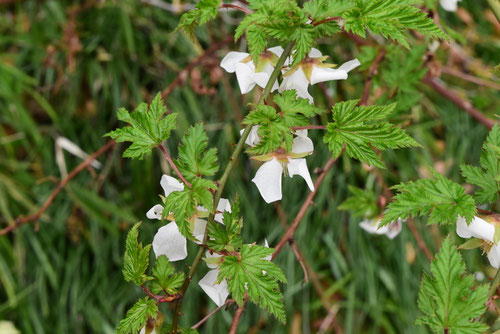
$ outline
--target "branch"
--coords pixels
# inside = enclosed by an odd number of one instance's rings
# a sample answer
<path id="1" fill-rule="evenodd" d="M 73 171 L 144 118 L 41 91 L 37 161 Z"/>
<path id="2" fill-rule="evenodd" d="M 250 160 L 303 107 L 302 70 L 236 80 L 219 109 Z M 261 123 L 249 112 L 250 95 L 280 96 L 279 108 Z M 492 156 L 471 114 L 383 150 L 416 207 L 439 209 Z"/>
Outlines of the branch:
<path id="1" fill-rule="evenodd" d="M 417 242 L 418 247 L 421 249 L 429 261 L 433 260 L 433 255 L 431 251 L 430 251 L 422 237 L 414 223 L 412 219 L 408 218 L 406 221 L 406 224 L 410 230 Z"/>
<path id="2" fill-rule="evenodd" d="M 500 90 L 500 84 L 496 82 L 488 80 L 483 79 L 457 70 L 449 67 L 444 67 L 441 71 L 446 74 L 471 82 L 475 84 L 494 89 L 499 90 Z"/>
<path id="3" fill-rule="evenodd" d="M 147 294 L 156 301 L 157 305 L 158 303 L 171 302 L 179 298 L 179 295 L 168 295 L 166 296 L 153 294 L 146 286 L 142 284 L 141 287 L 146 294 Z"/>
<path id="4" fill-rule="evenodd" d="M 246 295 L 241 306 L 239 307 L 238 308 L 233 318 L 229 332 L 229 334 L 236 334 L 237 328 L 242 315 L 245 309 L 246 301 L 247 303 L 248 298 Z"/>
<path id="5" fill-rule="evenodd" d="M 314 129 L 318 129 L 325 130 L 326 128 L 326 126 L 324 125 L 311 125 L 307 126 L 301 126 L 293 127 L 290 129 L 295 131 L 297 130 Z"/>
<path id="6" fill-rule="evenodd" d="M 305 215 L 308 209 L 312 204 L 319 187 L 320 186 L 329 170 L 333 167 L 337 159 L 330 158 L 325 165 L 321 173 L 316 180 L 314 184 L 314 188 L 315 190 L 309 193 L 298 213 L 291 224 L 276 246 L 274 247 L 275 251 L 272 255 L 273 260 L 282 249 L 286 243 L 293 239 L 293 236 L 301 221 Z"/>
<path id="7" fill-rule="evenodd" d="M 422 81 L 429 86 L 463 110 L 469 114 L 478 121 L 489 129 L 491 129 L 496 122 L 496 121 L 486 116 L 478 110 L 468 101 L 463 99 L 456 93 L 447 89 L 445 86 L 433 79 L 428 73 Z"/>
<path id="8" fill-rule="evenodd" d="M 192 264 L 188 275 L 184 281 L 180 291 L 181 298 L 176 303 L 172 325 L 172 333 L 177 333 L 178 323 L 182 301 L 182 296 L 184 296 L 189 286 L 193 276 L 197 269 L 205 250 L 208 239 L 208 227 L 206 227 L 202 243 L 202 244 Z M 214 196 L 214 206 L 213 211 L 215 211 L 220 200 L 228 178 L 237 160 L 243 149 L 246 140 L 252 127 L 246 127 L 238 142 L 234 151 L 219 182 L 218 189 Z M 274 69 L 257 104 L 261 104 L 269 94 L 281 71 L 281 69 L 290 53 L 293 47 L 293 43 L 289 43 L 285 48 Z M 208 218 L 207 225 L 212 224 L 214 221 L 215 214 L 211 213 Z"/>
<path id="9" fill-rule="evenodd" d="M 231 4 L 223 4 L 222 3 L 221 8 L 230 8 L 238 10 L 248 14 L 252 14 L 254 12 L 250 10 L 250 9 L 242 7 L 237 5 Z"/>
<path id="10" fill-rule="evenodd" d="M 321 24 L 333 21 L 338 21 L 342 19 L 342 17 L 338 16 L 334 17 L 329 17 L 317 22 L 312 22 L 313 26 L 317 26 Z"/>
<path id="11" fill-rule="evenodd" d="M 359 103 L 359 105 L 367 105 L 371 88 L 373 79 L 373 77 L 377 71 L 380 63 L 383 59 L 385 56 L 385 51 L 384 49 L 380 49 L 374 61 L 370 67 L 368 75 L 365 82 L 364 91 L 362 98 Z"/>
<path id="12" fill-rule="evenodd" d="M 19 216 L 15 221 L 15 223 L 8 226 L 1 230 L 0 231 L 0 236 L 8 233 L 31 221 L 37 221 L 53 202 L 61 190 L 78 174 L 85 169 L 90 166 L 93 161 L 98 157 L 115 146 L 116 142 L 114 140 L 110 140 L 102 147 L 91 155 L 68 174 L 56 187 L 52 192 L 49 197 L 42 206 L 42 207 L 33 214 L 27 217 Z"/>
<path id="13" fill-rule="evenodd" d="M 209 313 L 197 323 L 190 328 L 192 329 L 197 329 L 211 317 L 221 309 L 235 302 L 234 301 L 233 299 L 228 299 L 223 305 L 219 306 L 215 309 Z"/>
<path id="14" fill-rule="evenodd" d="M 163 146 L 163 145 L 160 144 L 158 147 L 162 152 L 164 154 L 165 158 L 177 175 L 182 181 L 182 182 L 190 188 L 192 187 L 191 183 L 188 182 L 181 173 L 178 168 L 175 164 L 172 159 Z"/>

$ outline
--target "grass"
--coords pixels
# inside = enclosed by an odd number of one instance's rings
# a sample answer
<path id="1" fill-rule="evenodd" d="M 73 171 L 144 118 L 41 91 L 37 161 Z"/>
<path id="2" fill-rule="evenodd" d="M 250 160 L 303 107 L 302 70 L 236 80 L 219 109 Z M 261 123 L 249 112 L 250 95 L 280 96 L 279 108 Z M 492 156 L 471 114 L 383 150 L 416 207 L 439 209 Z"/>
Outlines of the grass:
<path id="1" fill-rule="evenodd" d="M 42 2 L 29 0 L 0 7 L 0 227 L 11 224 L 17 216 L 32 213 L 46 200 L 61 175 L 54 155 L 54 139 L 60 135 L 67 137 L 88 152 L 93 152 L 105 143 L 104 134 L 117 126 L 115 112 L 121 105 L 130 109 L 166 87 L 183 68 L 213 41 L 223 40 L 234 28 L 220 19 L 197 32 L 198 41 L 194 42 L 182 33 L 172 34 L 180 16 L 134 1 L 106 2 L 82 10 L 72 18 L 73 2 L 60 0 Z M 112 333 L 127 309 L 144 293 L 122 279 L 121 268 L 126 230 L 136 221 L 145 220 L 140 232 L 143 242 L 150 242 L 159 224 L 145 219 L 145 212 L 159 200 L 161 173 L 171 173 L 158 151 L 143 161 L 124 160 L 120 156 L 124 146 L 118 145 L 113 152 L 101 158 L 104 169 L 80 173 L 60 195 L 38 223 L 26 225 L 0 240 L 0 319 L 12 321 L 22 333 Z M 326 296 L 339 308 L 337 320 L 344 333 L 428 333 L 427 328 L 412 325 L 418 314 L 416 299 L 422 271 L 428 269 L 428 262 L 406 227 L 394 241 L 366 234 L 358 226 L 358 221 L 335 208 L 347 197 L 347 184 L 376 189 L 374 176 L 355 161 L 342 157 L 328 175 L 295 236 L 297 243 L 319 277 Z M 423 148 L 388 152 L 383 156 L 389 168 L 382 173 L 390 185 L 430 174 L 429 165 L 442 170 L 450 178 L 463 183 L 458 168 L 462 163 L 477 163 L 481 145 L 487 133 L 483 127 L 458 108 L 423 86 L 419 86 L 422 97 L 417 104 L 398 115 L 395 121 L 403 124 Z M 179 113 L 178 127 L 168 145 L 174 156 L 180 139 L 190 124 L 203 120 L 218 153 L 221 166 L 225 164 L 239 135 L 239 117 L 249 112 L 246 103 L 255 101 L 252 95 L 241 97 L 234 75 L 223 74 L 223 78 L 211 85 L 208 74 L 215 71 L 224 49 L 200 68 L 204 84 L 215 87 L 218 93 L 208 96 L 194 93 L 189 82 L 177 87 L 166 101 L 170 110 Z M 276 260 L 290 282 L 283 288 L 288 320 L 286 328 L 253 305 L 248 305 L 239 327 L 240 333 L 308 333 L 317 331 L 326 314 L 311 284 L 302 284 L 303 273 L 288 245 Z M 275 244 L 283 232 L 273 206 L 261 201 L 257 190 L 250 181 L 256 171 L 256 164 L 243 155 L 229 180 L 224 196 L 232 199 L 238 192 L 245 221 L 244 241 Z M 443 19 L 468 41 L 461 44 L 467 54 L 491 67 L 500 52 L 498 37 L 484 15 L 485 7 L 464 4 L 475 21 L 467 26 L 453 14 L 443 14 Z M 492 115 L 500 106 L 500 96 L 498 92 L 454 79 L 448 81 L 485 113 Z M 215 307 L 196 284 L 192 284 L 183 305 L 182 326 L 191 326 Z M 303 180 L 287 178 L 284 182 L 282 205 L 290 223 L 308 192 Z M 348 81 L 327 83 L 335 100 L 360 98 L 366 73 L 352 73 Z M 350 40 L 341 37 L 321 42 L 321 49 L 339 63 L 358 55 L 359 51 Z M 234 310 L 216 313 L 200 330 L 204 333 L 222 333 L 228 330 Z M 441 240 L 452 228 L 425 227 L 423 221 L 417 221 L 417 226 L 430 248 L 436 252 Z M 310 131 L 317 149 L 307 162 L 311 170 L 321 167 L 330 156 L 318 132 Z M 483 271 L 492 276 L 485 259 L 476 251 L 464 251 L 464 256 L 471 271 Z M 70 170 L 79 163 L 79 159 L 65 152 L 66 163 Z M 316 102 L 327 104 L 316 86 L 312 90 Z M 188 263 L 192 261 L 197 247 L 190 245 Z M 202 277 L 206 269 L 202 263 L 194 281 Z M 450 54 L 442 50 L 437 57 L 445 62 Z M 246 49 L 243 41 L 227 49 Z M 172 314 L 162 305 L 168 320 Z"/>

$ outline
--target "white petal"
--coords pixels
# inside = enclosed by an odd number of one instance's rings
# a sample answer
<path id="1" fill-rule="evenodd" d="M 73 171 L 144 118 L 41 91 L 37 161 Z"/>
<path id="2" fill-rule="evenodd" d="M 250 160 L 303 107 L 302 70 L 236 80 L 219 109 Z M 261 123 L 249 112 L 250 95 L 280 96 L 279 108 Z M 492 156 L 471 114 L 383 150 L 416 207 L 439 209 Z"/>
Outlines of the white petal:
<path id="1" fill-rule="evenodd" d="M 214 258 L 219 258 L 224 256 L 216 253 L 210 254 L 210 253 L 208 250 L 205 254 L 205 255 L 207 259 Z M 214 264 L 206 262 L 207 266 L 211 269 L 215 269 L 218 268 L 219 265 L 218 264 Z"/>
<path id="2" fill-rule="evenodd" d="M 282 196 L 281 186 L 282 180 L 282 175 L 283 169 L 281 163 L 279 163 L 275 157 L 269 161 L 265 162 L 258 170 L 255 176 L 252 180 L 258 188 L 261 195 L 266 202 L 269 203 L 279 200 L 281 200 Z"/>
<path id="3" fill-rule="evenodd" d="M 497 268 L 499 268 L 500 266 L 500 246 L 498 245 L 493 245 L 487 255 L 489 261 L 492 267 Z"/>
<path id="4" fill-rule="evenodd" d="M 308 57 L 311 58 L 317 58 L 322 57 L 322 53 L 317 49 L 315 48 L 311 48 L 311 52 L 310 50 Z"/>
<path id="5" fill-rule="evenodd" d="M 314 145 L 311 139 L 306 136 L 301 136 L 299 135 L 293 139 L 292 147 L 291 152 L 294 153 L 312 153 L 314 149 Z"/>
<path id="6" fill-rule="evenodd" d="M 283 47 L 279 46 L 275 46 L 277 47 L 273 47 L 266 49 L 269 51 L 275 54 L 276 56 L 281 57 L 282 54 L 284 50 Z"/>
<path id="7" fill-rule="evenodd" d="M 457 9 L 457 2 L 460 0 L 440 0 L 440 4 L 443 9 L 447 11 L 456 11 Z"/>
<path id="8" fill-rule="evenodd" d="M 254 81 L 262 88 L 264 88 L 267 84 L 274 69 L 274 68 L 268 61 L 267 63 L 262 71 L 260 72 L 255 73 L 253 76 Z M 276 80 L 271 90 L 271 92 L 275 91 L 279 87 L 278 82 L 277 80 Z"/>
<path id="9" fill-rule="evenodd" d="M 384 226 L 380 228 L 378 228 L 379 226 L 380 220 L 372 219 L 364 219 L 359 225 L 362 229 L 371 234 L 375 234 L 379 235 L 386 234 L 388 230 L 387 226 Z"/>
<path id="10" fill-rule="evenodd" d="M 213 269 L 208 272 L 198 283 L 199 285 L 204 291 L 218 306 L 222 306 L 225 302 L 229 294 L 227 286 L 227 281 L 223 280 L 220 284 L 215 284 L 219 271 L 218 269 Z"/>
<path id="11" fill-rule="evenodd" d="M 184 185 L 176 179 L 168 175 L 164 174 L 161 179 L 160 184 L 163 189 L 165 193 L 165 197 L 166 197 L 171 193 L 175 191 L 181 191 L 184 189 Z"/>
<path id="12" fill-rule="evenodd" d="M 338 70 L 342 70 L 348 72 L 349 72 L 354 69 L 361 65 L 360 61 L 358 59 L 354 59 L 343 64 L 338 68 Z"/>
<path id="13" fill-rule="evenodd" d="M 456 232 L 460 237 L 464 238 L 468 238 L 473 237 L 485 240 L 492 242 L 494 241 L 495 229 L 494 225 L 491 224 L 481 218 L 476 216 L 468 226 L 464 217 L 458 216 L 457 223 Z"/>
<path id="14" fill-rule="evenodd" d="M 238 52 L 229 52 L 222 60 L 220 64 L 220 66 L 228 72 L 230 73 L 234 73 L 236 71 L 235 66 L 236 64 L 241 62 L 244 59 L 250 55 L 248 53 Z"/>
<path id="15" fill-rule="evenodd" d="M 385 233 L 387 237 L 388 238 L 392 240 L 393 239 L 401 232 L 402 228 L 402 221 L 403 220 L 399 219 L 398 220 L 387 225 L 386 225 L 388 228 L 387 232 Z"/>
<path id="16" fill-rule="evenodd" d="M 254 88 L 256 83 L 254 77 L 255 73 L 255 69 L 253 63 L 237 63 L 235 66 L 235 70 L 237 78 L 241 93 L 245 94 L 249 92 Z"/>
<path id="17" fill-rule="evenodd" d="M 343 80 L 347 79 L 348 76 L 346 71 L 336 69 L 328 68 L 322 68 L 315 66 L 314 65 L 312 70 L 311 77 L 311 84 L 333 80 Z"/>
<path id="18" fill-rule="evenodd" d="M 144 327 L 140 330 L 139 334 L 145 334 L 145 327 Z M 148 334 L 156 334 L 156 332 L 154 328 L 153 331 Z"/>
<path id="19" fill-rule="evenodd" d="M 279 88 L 279 92 L 282 92 L 286 90 L 294 90 L 297 92 L 297 96 L 300 97 L 305 98 L 309 100 L 312 105 L 313 99 L 311 95 L 309 94 L 308 89 L 309 82 L 302 69 L 300 68 L 290 75 L 285 77 L 282 83 Z"/>
<path id="20" fill-rule="evenodd" d="M 217 207 L 217 211 L 222 212 L 220 213 L 215 214 L 214 220 L 222 224 L 223 224 L 223 213 L 224 211 L 231 212 L 231 205 L 228 199 L 221 198 L 219 202 Z"/>
<path id="21" fill-rule="evenodd" d="M 196 243 L 201 243 L 203 239 L 204 235 L 206 229 L 207 221 L 202 219 L 196 218 L 195 217 L 193 232 L 193 236 L 199 241 Z"/>
<path id="22" fill-rule="evenodd" d="M 163 206 L 159 204 L 158 204 L 154 206 L 146 213 L 146 217 L 149 219 L 156 219 L 161 220 L 162 216 L 163 208 Z"/>
<path id="23" fill-rule="evenodd" d="M 295 175 L 300 175 L 305 180 L 311 191 L 314 191 L 314 186 L 307 166 L 306 159 L 302 158 L 300 159 L 289 159 L 288 168 L 288 172 L 291 178 Z"/>
<path id="24" fill-rule="evenodd" d="M 263 258 L 265 260 L 271 261 L 272 259 L 272 254 L 270 254 L 270 255 Z M 267 239 L 265 239 L 265 247 L 268 248 L 269 248 L 269 245 Z"/>
<path id="25" fill-rule="evenodd" d="M 258 135 L 258 130 L 259 126 L 257 124 L 256 126 L 252 126 L 252 127 L 248 136 L 246 140 L 245 141 L 246 144 L 253 147 L 259 143 L 260 139 Z M 245 129 L 241 129 L 243 130 L 240 130 L 240 135 L 242 135 Z"/>
<path id="26" fill-rule="evenodd" d="M 172 262 L 182 260 L 187 257 L 187 244 L 186 239 L 180 232 L 175 222 L 172 222 L 160 228 L 154 237 L 152 245 L 156 257 L 159 257 L 161 255 L 165 255 Z"/>

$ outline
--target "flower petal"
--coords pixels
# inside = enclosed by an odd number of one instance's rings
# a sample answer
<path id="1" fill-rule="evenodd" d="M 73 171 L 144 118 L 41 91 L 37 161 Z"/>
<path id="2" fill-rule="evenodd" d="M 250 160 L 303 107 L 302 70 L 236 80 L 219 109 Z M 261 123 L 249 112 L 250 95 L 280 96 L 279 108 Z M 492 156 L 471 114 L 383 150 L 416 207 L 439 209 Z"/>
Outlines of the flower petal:
<path id="1" fill-rule="evenodd" d="M 354 59 L 343 64 L 338 68 L 338 70 L 342 70 L 348 72 L 349 72 L 354 69 L 361 65 L 360 61 L 358 59 Z"/>
<path id="2" fill-rule="evenodd" d="M 487 255 L 489 261 L 492 267 L 497 268 L 497 270 L 500 266 L 500 246 L 494 244 L 491 248 Z"/>
<path id="3" fill-rule="evenodd" d="M 399 219 L 398 220 L 387 225 L 386 225 L 388 228 L 386 233 L 385 234 L 387 237 L 388 238 L 392 240 L 393 239 L 401 232 L 402 228 L 402 221 L 403 220 Z"/>
<path id="4" fill-rule="evenodd" d="M 219 258 L 224 256 L 216 253 L 210 254 L 210 253 L 208 250 L 205 254 L 205 256 L 207 259 L 214 258 Z M 206 263 L 209 269 L 214 269 L 218 268 L 219 265 L 218 264 L 214 264 L 207 262 Z"/>
<path id="5" fill-rule="evenodd" d="M 282 192 L 281 188 L 283 168 L 280 162 L 279 163 L 275 157 L 262 165 L 258 170 L 255 176 L 252 181 L 257 187 L 261 195 L 266 202 L 269 203 L 282 199 Z"/>
<path id="6" fill-rule="evenodd" d="M 204 291 L 218 306 L 222 306 L 225 302 L 229 294 L 227 286 L 227 281 L 223 280 L 220 284 L 216 284 L 217 278 L 219 271 L 218 269 L 213 269 L 208 272 L 198 283 L 199 285 Z"/>
<path id="7" fill-rule="evenodd" d="M 165 193 L 165 197 L 166 197 L 171 193 L 175 191 L 181 191 L 184 189 L 184 185 L 176 179 L 168 175 L 163 174 L 161 179 L 160 184 L 163 189 Z"/>
<path id="8" fill-rule="evenodd" d="M 220 64 L 220 66 L 228 72 L 233 74 L 236 70 L 235 65 L 239 63 L 244 59 L 250 55 L 248 53 L 240 52 L 229 52 L 222 60 Z"/>
<path id="9" fill-rule="evenodd" d="M 322 57 L 322 53 L 317 49 L 315 48 L 311 48 L 311 52 L 310 50 L 308 57 L 311 58 L 317 58 Z"/>
<path id="10" fill-rule="evenodd" d="M 307 166 L 306 159 L 302 158 L 298 159 L 289 159 L 288 168 L 288 172 L 291 178 L 295 175 L 300 175 L 305 180 L 311 191 L 314 191 L 314 186 Z"/>
<path id="11" fill-rule="evenodd" d="M 281 57 L 281 53 L 282 54 L 284 50 L 283 47 L 279 46 L 275 46 L 275 47 L 268 48 L 267 50 L 275 54 L 276 56 Z"/>
<path id="12" fill-rule="evenodd" d="M 161 220 L 162 218 L 163 206 L 159 204 L 158 204 L 154 206 L 146 213 L 146 217 L 149 219 L 156 219 Z"/>
<path id="13" fill-rule="evenodd" d="M 152 245 L 156 257 L 159 257 L 161 255 L 165 255 L 172 262 L 182 260 L 187 257 L 187 244 L 186 239 L 180 232 L 175 222 L 172 222 L 160 228 L 154 237 Z"/>
<path id="14" fill-rule="evenodd" d="M 258 135 L 258 130 L 259 126 L 257 124 L 256 126 L 252 126 L 252 127 L 248 136 L 246 140 L 245 141 L 246 144 L 253 147 L 259 143 L 260 139 Z M 240 135 L 242 135 L 245 129 L 241 129 L 243 130 L 240 130 Z"/>
<path id="15" fill-rule="evenodd" d="M 268 62 L 267 62 L 263 70 L 260 72 L 255 73 L 253 76 L 254 81 L 262 88 L 265 88 L 267 84 L 274 69 L 274 67 Z M 275 91 L 279 87 L 277 79 L 272 87 L 271 92 Z"/>
<path id="16" fill-rule="evenodd" d="M 307 133 L 306 131 L 306 135 L 299 135 L 293 139 L 292 147 L 291 152 L 300 154 L 303 153 L 312 153 L 314 149 L 314 145 L 311 139 L 307 137 Z"/>
<path id="17" fill-rule="evenodd" d="M 333 80 L 344 80 L 348 78 L 348 72 L 360 65 L 360 62 L 356 59 L 345 63 L 337 69 L 328 68 L 324 68 L 316 66 L 313 66 L 311 77 L 311 84 L 315 84 L 321 82 Z"/>
<path id="18" fill-rule="evenodd" d="M 479 217 L 475 216 L 471 223 L 468 226 L 464 217 L 459 216 L 457 220 L 456 232 L 460 237 L 464 238 L 468 238 L 473 237 L 489 241 L 490 242 L 494 242 L 495 229 L 494 225 L 489 223 L 483 219 Z"/>
<path id="19" fill-rule="evenodd" d="M 379 228 L 378 229 L 380 221 L 381 220 L 373 219 L 366 219 L 361 222 L 360 223 L 359 225 L 362 229 L 371 234 L 375 234 L 379 235 L 386 234 L 388 229 L 386 226 Z"/>
<path id="20" fill-rule="evenodd" d="M 447 11 L 456 11 L 457 9 L 457 4 L 459 0 L 440 0 L 440 4 L 443 9 Z"/>
<path id="21" fill-rule="evenodd" d="M 256 83 L 254 78 L 255 72 L 254 74 L 255 68 L 253 63 L 237 63 L 235 66 L 235 70 L 237 78 L 241 93 L 245 94 L 249 92 L 254 88 Z"/>
<path id="22" fill-rule="evenodd" d="M 193 232 L 193 236 L 198 242 L 196 243 L 200 244 L 202 242 L 204 235 L 206 229 L 207 221 L 203 219 L 195 218 Z"/>
<path id="23" fill-rule="evenodd" d="M 219 202 L 216 210 L 222 213 L 216 213 L 214 219 L 216 221 L 222 224 L 223 224 L 223 213 L 224 211 L 231 212 L 231 205 L 228 199 L 221 198 Z"/>
<path id="24" fill-rule="evenodd" d="M 286 90 L 294 90 L 297 92 L 297 96 L 300 97 L 305 98 L 309 100 L 312 105 L 313 99 L 311 95 L 309 94 L 308 89 L 309 82 L 301 66 L 295 72 L 288 76 L 284 77 L 284 78 L 279 88 L 280 93 Z"/>

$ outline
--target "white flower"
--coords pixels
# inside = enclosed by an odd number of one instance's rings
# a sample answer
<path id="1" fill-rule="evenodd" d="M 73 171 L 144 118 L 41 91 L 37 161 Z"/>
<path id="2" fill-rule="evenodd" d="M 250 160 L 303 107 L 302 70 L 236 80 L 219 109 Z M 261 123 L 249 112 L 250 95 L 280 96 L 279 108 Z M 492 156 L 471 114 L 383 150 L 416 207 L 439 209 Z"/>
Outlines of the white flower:
<path id="1" fill-rule="evenodd" d="M 146 332 L 146 330 L 144 326 L 140 331 L 139 334 L 145 334 Z M 156 332 L 154 328 L 149 334 L 156 334 Z"/>
<path id="2" fill-rule="evenodd" d="M 182 260 L 187 257 L 187 239 L 181 234 L 175 221 L 172 221 L 158 230 L 154 237 L 152 245 L 156 257 L 164 255 L 172 262 Z M 165 197 L 175 191 L 183 191 L 184 185 L 174 178 L 167 175 L 163 175 L 160 183 L 165 193 Z M 196 240 L 201 243 L 205 232 L 207 221 L 199 218 L 195 216 L 192 233 Z M 231 212 L 230 202 L 222 197 L 218 204 L 214 220 L 222 224 L 222 211 L 227 211 Z M 158 204 L 150 209 L 146 214 L 147 218 L 162 220 L 163 206 Z M 198 214 L 209 211 L 205 208 L 201 206 L 197 208 Z"/>
<path id="3" fill-rule="evenodd" d="M 377 217 L 373 219 L 365 219 L 359 224 L 361 228 L 371 234 L 384 235 L 388 238 L 392 240 L 401 232 L 402 228 L 402 220 L 400 219 L 397 220 L 381 227 L 379 227 L 381 222 L 381 217 Z"/>
<path id="4" fill-rule="evenodd" d="M 257 124 L 256 126 L 252 126 L 252 127 L 248 136 L 245 141 L 246 144 L 253 147 L 259 143 L 260 139 L 258 135 L 258 130 L 259 126 Z M 239 131 L 241 136 L 245 130 L 246 129 L 243 129 Z"/>
<path id="5" fill-rule="evenodd" d="M 223 256 L 215 253 L 210 255 L 210 252 L 206 252 L 206 260 L 207 266 L 211 269 L 198 283 L 199 285 L 210 298 L 219 306 L 224 304 L 229 294 L 228 287 L 226 279 L 222 280 L 219 284 L 216 284 L 217 279 L 219 272 L 219 264 L 221 264 L 216 262 L 218 258 Z"/>
<path id="6" fill-rule="evenodd" d="M 256 175 L 252 180 L 255 184 L 264 200 L 269 203 L 282 199 L 282 176 L 284 172 L 290 176 L 299 175 L 305 180 L 311 191 L 314 191 L 314 187 L 307 165 L 305 157 L 313 152 L 314 148 L 313 142 L 307 136 L 307 130 L 296 131 L 296 136 L 293 141 L 291 152 L 287 153 L 284 149 L 279 149 L 275 152 L 267 155 L 263 158 L 258 158 L 266 161 L 257 171 Z"/>
<path id="7" fill-rule="evenodd" d="M 495 225 L 480 217 L 475 216 L 472 221 L 468 226 L 465 218 L 458 216 L 457 223 L 456 232 L 460 237 L 465 238 L 469 238 L 473 237 L 485 241 L 485 245 L 484 247 L 487 253 L 488 259 L 492 267 L 496 268 L 500 268 L 500 247 L 495 241 Z"/>
<path id="8" fill-rule="evenodd" d="M 440 0 L 440 4 L 443 9 L 447 11 L 456 11 L 458 6 L 457 3 L 462 0 Z"/>
<path id="9" fill-rule="evenodd" d="M 230 73 L 236 73 L 237 80 L 242 94 L 245 94 L 249 92 L 254 88 L 256 84 L 264 89 L 274 69 L 275 64 L 283 52 L 283 48 L 279 46 L 265 50 L 260 57 L 259 63 L 257 68 L 248 53 L 240 52 L 229 52 L 222 60 L 220 66 Z M 278 89 L 278 84 L 276 80 L 271 91 Z"/>
<path id="10" fill-rule="evenodd" d="M 348 73 L 360 65 L 359 60 L 355 59 L 345 63 L 336 69 L 331 68 L 333 64 L 325 64 L 322 62 L 328 58 L 328 56 L 323 56 L 319 50 L 312 48 L 308 56 L 297 65 L 288 70 L 284 75 L 284 79 L 279 88 L 279 92 L 282 92 L 286 90 L 296 90 L 298 97 L 309 99 L 310 103 L 313 104 L 313 99 L 308 90 L 309 84 L 313 85 L 320 82 L 335 80 L 344 80 L 348 78 Z"/>

